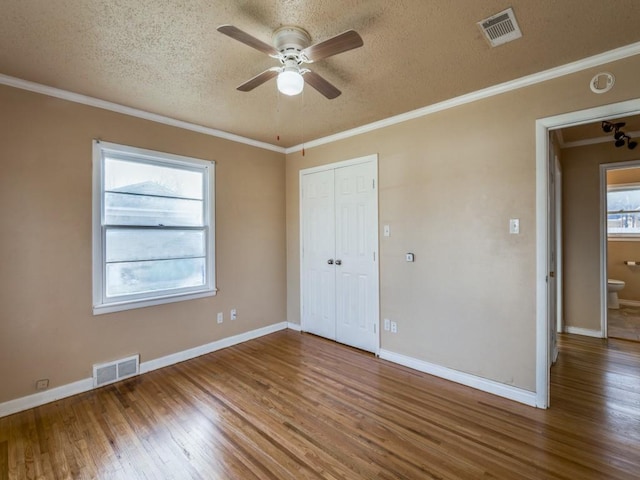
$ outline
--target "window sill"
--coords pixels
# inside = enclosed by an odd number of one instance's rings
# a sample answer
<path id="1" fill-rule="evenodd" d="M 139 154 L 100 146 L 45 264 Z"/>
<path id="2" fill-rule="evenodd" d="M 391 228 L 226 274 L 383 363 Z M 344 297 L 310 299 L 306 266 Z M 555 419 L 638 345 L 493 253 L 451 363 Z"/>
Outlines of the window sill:
<path id="1" fill-rule="evenodd" d="M 155 298 L 151 298 L 143 300 L 133 300 L 121 302 L 114 302 L 106 304 L 93 306 L 93 315 L 98 315 L 146 307 L 171 303 L 213 296 L 217 294 L 217 289 L 203 291 L 186 294 L 181 294 L 170 296 L 166 296 Z"/>

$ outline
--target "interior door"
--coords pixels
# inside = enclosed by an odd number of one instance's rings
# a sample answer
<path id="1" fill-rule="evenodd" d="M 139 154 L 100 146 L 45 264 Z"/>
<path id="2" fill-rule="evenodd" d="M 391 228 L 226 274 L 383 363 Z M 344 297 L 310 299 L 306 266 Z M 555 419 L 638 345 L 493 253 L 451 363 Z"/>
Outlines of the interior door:
<path id="1" fill-rule="evenodd" d="M 377 195 L 375 181 L 376 165 L 370 162 L 335 169 L 336 251 L 335 269 L 336 273 L 336 338 L 339 342 L 370 351 L 375 351 L 378 345 L 377 318 L 378 305 L 377 264 Z"/>
<path id="2" fill-rule="evenodd" d="M 327 170 L 302 176 L 301 183 L 302 191 L 301 200 L 303 212 L 301 224 L 302 246 L 302 267 L 301 271 L 302 293 L 302 326 L 304 330 L 331 339 L 336 339 L 335 295 L 335 219 L 334 170 Z"/>
<path id="3" fill-rule="evenodd" d="M 548 291 L 548 311 L 549 353 L 549 366 L 553 365 L 557 359 L 558 354 L 557 339 L 557 288 L 556 281 L 557 259 L 557 234 L 556 211 L 557 205 L 556 198 L 557 192 L 556 185 L 557 157 L 554 151 L 553 135 L 551 133 L 550 138 L 549 166 L 548 170 L 549 180 L 548 217 L 548 249 L 549 253 L 547 283 Z"/>

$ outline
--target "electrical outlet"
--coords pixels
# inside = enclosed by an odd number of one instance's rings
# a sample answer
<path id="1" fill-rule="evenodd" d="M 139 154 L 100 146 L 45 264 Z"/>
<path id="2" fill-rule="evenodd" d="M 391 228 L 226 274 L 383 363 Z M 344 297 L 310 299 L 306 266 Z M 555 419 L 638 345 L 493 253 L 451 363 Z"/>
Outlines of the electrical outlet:
<path id="1" fill-rule="evenodd" d="M 230 318 L 232 321 L 237 319 L 237 310 L 235 308 L 230 311 Z"/>
<path id="2" fill-rule="evenodd" d="M 384 327 L 383 327 L 385 331 L 389 331 L 390 329 L 390 320 L 388 319 L 384 319 Z"/>
<path id="3" fill-rule="evenodd" d="M 223 323 L 224 317 L 222 312 L 219 312 L 217 315 L 217 323 L 219 324 Z"/>
<path id="4" fill-rule="evenodd" d="M 37 380 L 35 386 L 36 390 L 45 390 L 48 388 L 49 384 L 49 379 L 39 379 L 41 380 Z"/>
<path id="5" fill-rule="evenodd" d="M 389 323 L 391 324 L 390 325 L 391 333 L 397 333 L 398 329 L 397 326 L 397 322 L 393 321 Z"/>

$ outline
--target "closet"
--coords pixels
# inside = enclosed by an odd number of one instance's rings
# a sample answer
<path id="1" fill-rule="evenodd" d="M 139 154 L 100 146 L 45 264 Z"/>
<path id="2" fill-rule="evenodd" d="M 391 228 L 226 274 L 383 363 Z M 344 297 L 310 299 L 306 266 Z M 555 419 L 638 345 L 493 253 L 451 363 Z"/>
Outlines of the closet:
<path id="1" fill-rule="evenodd" d="M 377 173 L 377 154 L 343 162 L 300 171 L 301 253 L 301 324 L 302 330 L 365 350 L 377 353 L 379 345 L 379 287 Z"/>

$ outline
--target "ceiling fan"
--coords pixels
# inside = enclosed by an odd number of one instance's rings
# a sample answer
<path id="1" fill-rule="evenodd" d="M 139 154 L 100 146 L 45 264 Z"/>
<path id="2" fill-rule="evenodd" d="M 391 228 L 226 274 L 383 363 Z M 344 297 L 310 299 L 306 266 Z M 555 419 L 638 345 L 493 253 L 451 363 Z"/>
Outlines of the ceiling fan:
<path id="1" fill-rule="evenodd" d="M 302 66 L 334 55 L 363 46 L 363 41 L 359 34 L 353 30 L 349 30 L 326 40 L 309 46 L 310 36 L 304 29 L 294 26 L 284 26 L 275 31 L 273 35 L 273 46 L 256 38 L 232 25 L 221 25 L 216 30 L 230 37 L 262 52 L 280 61 L 281 66 L 270 68 L 259 74 L 237 87 L 239 91 L 247 92 L 277 76 L 277 87 L 280 92 L 287 95 L 296 95 L 302 92 L 305 82 L 329 99 L 333 99 L 340 95 L 341 91 L 318 74 Z"/>

